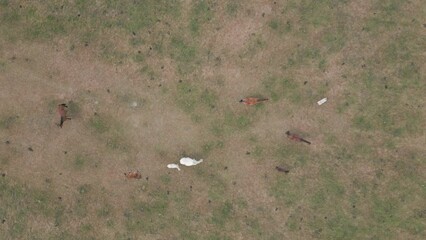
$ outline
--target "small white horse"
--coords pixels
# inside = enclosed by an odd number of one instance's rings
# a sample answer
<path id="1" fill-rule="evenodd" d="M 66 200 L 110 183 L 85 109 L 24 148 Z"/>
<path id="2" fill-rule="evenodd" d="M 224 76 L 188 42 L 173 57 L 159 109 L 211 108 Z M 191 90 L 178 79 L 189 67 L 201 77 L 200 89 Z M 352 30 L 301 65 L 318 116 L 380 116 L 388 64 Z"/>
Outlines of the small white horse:
<path id="1" fill-rule="evenodd" d="M 194 159 L 186 157 L 180 159 L 180 164 L 187 166 L 193 166 L 198 164 L 204 161 L 202 160 L 204 159 L 201 159 L 198 161 Z"/>

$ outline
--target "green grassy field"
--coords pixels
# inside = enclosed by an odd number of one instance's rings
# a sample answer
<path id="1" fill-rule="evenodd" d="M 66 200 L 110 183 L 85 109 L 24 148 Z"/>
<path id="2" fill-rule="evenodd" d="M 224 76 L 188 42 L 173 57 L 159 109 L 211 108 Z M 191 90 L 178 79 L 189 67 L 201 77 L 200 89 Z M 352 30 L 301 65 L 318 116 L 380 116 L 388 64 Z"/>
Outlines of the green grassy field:
<path id="1" fill-rule="evenodd" d="M 422 1 L 384 0 L 380 1 L 330 0 L 245 1 L 121 0 L 90 1 L 86 0 L 22 1 L 0 0 L 0 179 L 0 239 L 321 239 L 426 239 L 426 97 L 426 34 L 426 9 Z M 165 167 L 184 156 L 205 160 L 202 164 L 177 171 Z M 71 119 L 58 129 L 56 104 L 68 103 Z M 246 106 L 238 102 L 242 97 L 269 97 L 268 102 L 254 106 Z M 311 145 L 289 141 L 284 133 L 288 130 L 299 133 L 311 141 Z M 142 178 L 138 180 L 125 179 L 123 172 L 141 170 Z M 289 167 L 289 173 L 277 172 L 275 166 Z M 327 96 L 328 102 L 319 107 L 315 102 Z"/>

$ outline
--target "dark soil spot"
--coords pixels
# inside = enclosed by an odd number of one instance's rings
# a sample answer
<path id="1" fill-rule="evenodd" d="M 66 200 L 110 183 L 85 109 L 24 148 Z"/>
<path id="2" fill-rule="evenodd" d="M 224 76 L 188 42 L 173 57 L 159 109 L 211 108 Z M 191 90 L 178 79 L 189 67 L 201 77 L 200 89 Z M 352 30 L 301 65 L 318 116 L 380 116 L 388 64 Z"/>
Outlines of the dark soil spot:
<path id="1" fill-rule="evenodd" d="M 64 154 L 67 154 L 67 151 L 64 151 Z"/>
<path id="2" fill-rule="evenodd" d="M 32 147 L 28 147 L 28 151 L 32 151 L 31 152 L 33 151 Z"/>
<path id="3" fill-rule="evenodd" d="M 58 200 L 62 200 L 62 197 L 58 197 Z"/>
<path id="4" fill-rule="evenodd" d="M 246 155 L 250 155 L 251 154 L 248 150 L 246 153 Z"/>
<path id="5" fill-rule="evenodd" d="M 7 175 L 4 173 L 2 173 L 2 177 L 5 177 Z"/>
<path id="6" fill-rule="evenodd" d="M 229 168 L 226 166 L 225 165 L 224 170 L 227 170 Z"/>
<path id="7" fill-rule="evenodd" d="M 309 81 L 304 81 L 304 85 L 306 85 L 308 82 Z"/>
<path id="8" fill-rule="evenodd" d="M 10 141 L 8 140 L 4 142 L 7 144 L 10 144 Z"/>

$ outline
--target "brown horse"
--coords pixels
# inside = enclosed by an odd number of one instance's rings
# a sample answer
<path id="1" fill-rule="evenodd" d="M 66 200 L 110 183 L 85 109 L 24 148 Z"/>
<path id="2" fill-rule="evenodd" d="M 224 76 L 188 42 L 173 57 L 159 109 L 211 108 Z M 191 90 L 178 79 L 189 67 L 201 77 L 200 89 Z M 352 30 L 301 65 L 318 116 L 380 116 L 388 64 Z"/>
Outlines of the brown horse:
<path id="1" fill-rule="evenodd" d="M 286 134 L 289 139 L 295 141 L 300 142 L 304 142 L 308 144 L 310 144 L 312 143 L 304 139 L 298 135 L 293 133 L 290 133 L 290 131 L 287 131 Z"/>
<path id="2" fill-rule="evenodd" d="M 240 100 L 240 101 L 238 102 L 243 103 L 246 105 L 253 105 L 257 104 L 261 102 L 267 101 L 270 99 L 266 98 L 258 98 L 248 97 L 250 98 L 245 98 Z"/>
<path id="3" fill-rule="evenodd" d="M 72 118 L 68 117 L 67 118 L 68 107 L 67 105 L 63 103 L 64 104 L 59 104 L 57 108 L 57 110 L 60 116 L 60 123 L 57 125 L 62 128 L 63 124 L 66 120 L 70 120 Z"/>
<path id="4" fill-rule="evenodd" d="M 138 171 L 131 171 L 123 174 L 127 177 L 125 178 L 132 179 L 141 179 L 142 176 L 140 172 Z"/>

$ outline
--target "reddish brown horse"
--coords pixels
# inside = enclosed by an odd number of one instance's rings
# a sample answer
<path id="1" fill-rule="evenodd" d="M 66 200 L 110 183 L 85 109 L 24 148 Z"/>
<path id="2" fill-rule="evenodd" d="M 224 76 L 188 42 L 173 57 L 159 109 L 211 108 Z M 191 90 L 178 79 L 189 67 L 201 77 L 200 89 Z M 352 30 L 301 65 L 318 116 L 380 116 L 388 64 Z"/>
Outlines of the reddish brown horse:
<path id="1" fill-rule="evenodd" d="M 240 100 L 240 101 L 238 102 L 243 103 L 246 105 L 253 105 L 257 104 L 261 102 L 267 101 L 270 99 L 266 98 L 258 98 L 248 97 L 250 98 L 245 98 Z"/>
<path id="2" fill-rule="evenodd" d="M 142 176 L 140 172 L 138 171 L 131 171 L 123 174 L 127 177 L 125 178 L 132 179 L 141 179 Z"/>
<path id="3" fill-rule="evenodd" d="M 310 144 L 312 143 L 304 139 L 303 138 L 296 134 L 290 133 L 290 131 L 287 131 L 286 134 L 288 138 L 294 141 L 300 142 L 304 142 L 308 144 Z"/>
<path id="4" fill-rule="evenodd" d="M 62 128 L 63 124 L 66 120 L 70 120 L 72 118 L 68 117 L 67 118 L 68 107 L 67 105 L 63 103 L 64 104 L 59 104 L 57 108 L 57 110 L 60 116 L 60 123 L 57 125 Z"/>

